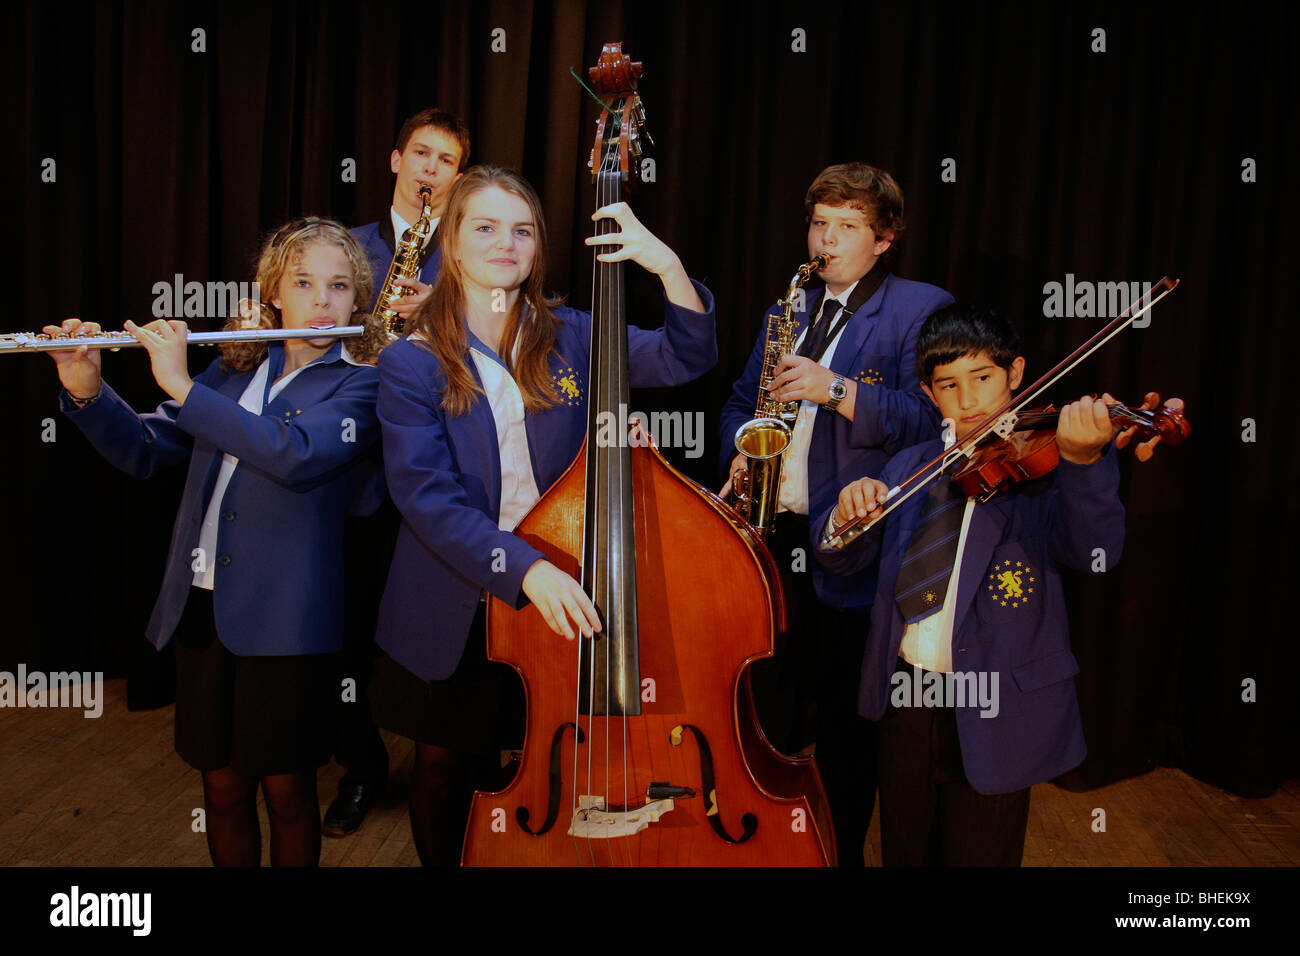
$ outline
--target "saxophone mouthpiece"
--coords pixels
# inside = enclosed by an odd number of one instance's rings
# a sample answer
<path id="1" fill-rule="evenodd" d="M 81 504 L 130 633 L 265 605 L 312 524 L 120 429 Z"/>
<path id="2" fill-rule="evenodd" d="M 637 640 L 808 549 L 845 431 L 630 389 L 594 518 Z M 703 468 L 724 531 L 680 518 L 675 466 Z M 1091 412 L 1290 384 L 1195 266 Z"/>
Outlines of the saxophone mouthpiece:
<path id="1" fill-rule="evenodd" d="M 421 184 L 418 191 L 420 198 L 426 202 L 431 198 L 432 189 L 430 185 L 426 184 Z"/>
<path id="2" fill-rule="evenodd" d="M 818 254 L 798 268 L 794 281 L 800 285 L 809 280 L 814 273 L 826 267 L 829 261 L 828 255 L 822 254 Z"/>

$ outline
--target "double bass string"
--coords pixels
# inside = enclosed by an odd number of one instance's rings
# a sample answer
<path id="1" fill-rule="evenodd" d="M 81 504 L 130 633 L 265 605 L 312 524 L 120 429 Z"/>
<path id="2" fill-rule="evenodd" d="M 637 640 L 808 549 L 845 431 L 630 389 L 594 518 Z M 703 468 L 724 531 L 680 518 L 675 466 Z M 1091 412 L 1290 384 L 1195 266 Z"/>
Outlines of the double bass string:
<path id="1" fill-rule="evenodd" d="M 601 513 L 601 499 L 607 496 L 608 477 L 604 455 L 589 453 L 588 458 L 595 470 L 594 480 L 587 483 L 588 492 L 596 501 L 586 501 L 586 525 L 583 536 L 592 535 L 593 549 L 589 556 L 584 545 L 584 557 L 595 562 L 595 567 L 586 569 L 584 576 L 590 584 L 592 602 L 600 613 L 600 595 L 609 593 L 608 562 L 599 560 L 599 554 L 602 549 L 608 553 L 608 542 L 602 539 L 608 534 L 608 525 Z M 596 401 L 598 411 L 608 404 L 609 368 L 600 361 L 608 352 L 609 289 L 602 263 L 596 259 L 593 270 L 591 348 L 588 402 Z M 596 664 L 594 637 L 587 647 L 588 657 L 587 734 L 585 743 L 580 745 L 577 737 L 581 726 L 581 663 L 583 647 L 580 640 L 578 649 L 579 677 L 578 705 L 575 709 L 575 757 L 573 818 L 580 807 L 578 789 L 578 748 L 583 745 L 586 751 L 586 794 L 593 794 L 593 763 L 595 744 L 592 735 L 596 728 L 595 711 Z M 609 155 L 607 150 L 597 176 L 597 206 L 605 205 L 609 167 Z M 586 860 L 594 867 L 598 863 L 590 838 L 585 838 Z M 597 223 L 597 235 L 609 232 L 609 222 L 602 220 Z M 589 414 L 588 443 L 598 439 L 591 429 L 594 416 Z M 576 834 L 574 838 L 580 866 L 585 860 Z M 606 705 L 608 701 L 608 680 L 606 680 Z M 608 640 L 608 620 L 605 634 Z"/>
<path id="2" fill-rule="evenodd" d="M 631 463 L 621 440 L 624 421 L 615 422 L 620 440 L 612 447 L 618 450 L 598 457 L 603 463 L 600 483 L 603 526 L 600 542 L 605 548 L 605 561 L 601 561 L 606 605 L 618 607 L 613 619 L 618 638 L 616 661 L 611 658 L 609 642 L 614 639 L 608 625 L 605 630 L 605 647 L 604 778 L 600 796 L 607 812 L 611 812 L 612 776 L 611 746 L 614 727 L 611 706 L 617 700 L 626 705 L 621 693 L 611 696 L 613 679 L 623 677 L 627 662 L 627 634 L 623 633 L 627 615 L 627 577 L 635 571 L 624 566 L 627 552 L 622 536 L 633 527 L 626 509 L 631 503 Z M 625 294 L 622 261 L 602 263 L 598 260 L 594 271 L 600 273 L 600 326 L 603 411 L 615 410 L 621 414 L 622 397 L 628 384 L 623 308 Z M 620 201 L 620 165 L 617 144 L 612 140 L 598 180 L 597 197 L 598 208 Z M 623 813 L 628 809 L 627 714 L 618 714 L 622 741 Z M 628 865 L 632 864 L 631 847 L 625 838 L 619 845 L 607 844 L 610 865 L 622 863 L 618 850 L 622 849 Z M 607 234 L 622 230 L 616 220 L 600 219 L 598 234 Z"/>
<path id="3" fill-rule="evenodd" d="M 617 267 L 602 266 L 603 291 L 601 325 L 602 348 L 601 354 L 606 390 L 604 411 L 616 406 L 617 384 L 613 379 L 614 296 L 617 289 L 611 288 L 610 273 L 617 273 Z M 606 547 L 606 557 L 603 563 L 606 602 L 610 604 L 614 592 L 617 550 L 612 548 L 615 523 L 613 518 L 616 478 L 610 472 L 611 456 L 602 455 L 606 468 L 602 488 L 608 493 L 602 502 L 606 509 L 603 516 L 603 534 L 601 542 Z M 605 693 L 603 721 L 605 759 L 603 764 L 604 778 L 599 796 L 605 797 L 609 793 L 610 695 L 610 654 L 607 645 L 604 656 Z M 601 205 L 607 204 L 613 191 L 610 174 L 601 177 L 602 194 L 597 197 Z M 601 220 L 601 234 L 607 234 L 614 227 L 606 220 Z M 612 641 L 607 627 L 606 641 Z"/>
<path id="4" fill-rule="evenodd" d="M 624 347 L 623 310 L 625 291 L 623 286 L 624 268 L 620 262 L 609 264 L 613 287 L 608 304 L 606 320 L 609 347 L 606 352 L 611 382 L 611 405 L 618 409 L 627 384 L 622 377 L 627 374 L 627 355 Z M 630 482 L 630 458 L 621 453 L 615 457 L 617 473 L 613 480 L 617 493 L 611 496 L 611 502 L 615 501 L 618 520 L 610 525 L 610 533 L 620 539 L 610 553 L 610 594 L 626 582 L 628 571 L 623 564 L 626 553 L 620 536 L 632 528 L 629 515 L 624 513 L 624 506 L 631 499 L 624 482 Z M 605 786 L 602 792 L 608 811 L 611 786 L 610 775 L 611 769 L 610 752 L 611 740 L 610 693 L 613 664 L 607 649 L 606 655 L 605 760 Z M 622 732 L 623 785 L 624 796 L 622 808 L 627 811 L 627 717 L 624 706 L 618 721 Z M 622 629 L 624 615 L 620 615 L 617 672 L 621 680 L 626 668 L 627 636 Z M 602 206 L 620 200 L 616 170 L 613 176 L 606 177 L 606 195 L 602 197 Z M 631 847 L 626 839 L 620 843 L 627 855 L 627 863 L 631 864 Z M 615 865 L 621 861 L 616 858 L 617 847 L 610 843 L 610 862 Z M 620 440 L 625 423 L 620 420 L 616 424 Z M 609 231 L 622 228 L 615 223 L 610 223 Z M 627 606 L 620 600 L 620 610 Z M 617 447 L 622 449 L 621 439 Z"/>
<path id="5" fill-rule="evenodd" d="M 614 335 L 618 336 L 620 359 L 616 373 L 619 377 L 618 394 L 620 398 L 630 387 L 629 357 L 626 339 L 626 311 L 620 307 Z M 627 707 L 628 701 L 624 700 L 620 708 L 619 723 L 622 736 L 622 759 L 623 797 L 622 806 L 625 813 L 629 809 L 628 794 L 628 778 L 630 770 L 628 762 L 628 725 Z M 625 505 L 633 509 L 631 456 L 629 452 L 620 458 L 620 512 Z M 627 635 L 621 633 L 618 650 L 619 656 L 618 669 L 620 688 L 625 689 L 624 677 L 627 667 Z M 625 304 L 624 274 L 627 268 L 620 263 L 615 267 L 616 303 Z M 620 529 L 631 535 L 635 535 L 634 513 L 629 511 L 620 523 Z M 629 569 L 620 567 L 620 581 L 635 580 L 635 564 Z M 632 864 L 632 840 L 624 839 L 621 844 L 627 856 L 628 866 Z M 630 549 L 619 548 L 620 563 L 629 552 L 635 557 L 634 547 Z M 618 422 L 621 431 L 631 423 Z M 625 481 L 628 486 L 625 492 L 622 486 Z M 623 376 L 629 376 L 629 381 L 623 381 Z"/>

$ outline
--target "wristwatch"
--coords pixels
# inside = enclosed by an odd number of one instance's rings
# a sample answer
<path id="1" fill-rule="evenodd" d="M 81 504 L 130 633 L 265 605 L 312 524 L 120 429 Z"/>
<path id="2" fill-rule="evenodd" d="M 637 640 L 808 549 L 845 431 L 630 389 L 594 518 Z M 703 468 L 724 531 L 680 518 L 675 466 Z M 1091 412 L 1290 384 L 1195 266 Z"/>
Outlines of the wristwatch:
<path id="1" fill-rule="evenodd" d="M 844 376 L 836 373 L 833 383 L 829 387 L 829 400 L 821 407 L 830 412 L 834 412 L 847 395 L 847 389 Z"/>

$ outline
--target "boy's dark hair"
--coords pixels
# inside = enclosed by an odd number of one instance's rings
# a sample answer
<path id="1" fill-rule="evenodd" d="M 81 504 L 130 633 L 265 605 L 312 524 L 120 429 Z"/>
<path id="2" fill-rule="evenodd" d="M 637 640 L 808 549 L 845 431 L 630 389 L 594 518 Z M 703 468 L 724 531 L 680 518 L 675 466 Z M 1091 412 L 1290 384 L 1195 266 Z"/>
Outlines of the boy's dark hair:
<path id="1" fill-rule="evenodd" d="M 1023 354 L 1021 337 L 1009 321 L 995 310 L 976 306 L 954 303 L 935 312 L 926 319 L 918 334 L 916 349 L 917 372 L 921 382 L 928 385 L 937 366 L 950 363 L 964 356 L 986 352 L 1000 368 L 1009 369 L 1014 359 Z"/>
<path id="2" fill-rule="evenodd" d="M 437 129 L 456 139 L 461 148 L 461 154 L 458 172 L 463 172 L 467 166 L 470 152 L 470 138 L 468 129 L 462 120 L 453 113 L 435 107 L 420 111 L 407 118 L 399 131 L 395 149 L 400 153 L 404 152 L 411 138 L 417 130 L 427 126 Z"/>

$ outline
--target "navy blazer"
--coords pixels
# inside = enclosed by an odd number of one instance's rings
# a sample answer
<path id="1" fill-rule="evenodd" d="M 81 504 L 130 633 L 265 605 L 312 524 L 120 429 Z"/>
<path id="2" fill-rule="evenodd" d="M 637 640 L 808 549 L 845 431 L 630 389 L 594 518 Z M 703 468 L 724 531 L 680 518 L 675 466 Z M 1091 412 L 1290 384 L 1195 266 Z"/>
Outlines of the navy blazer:
<path id="1" fill-rule="evenodd" d="M 956 716 L 964 767 L 972 787 L 984 794 L 1006 793 L 1046 781 L 1080 764 L 1086 752 L 1073 677 L 1080 669 L 1071 651 L 1059 564 L 1089 572 L 1096 561 L 1095 548 L 1104 550 L 1104 568 L 1113 568 L 1122 553 L 1125 511 L 1118 497 L 1117 453 L 1108 448 L 1099 462 L 1086 467 L 1062 460 L 1052 475 L 1001 493 L 973 510 L 962 559 L 954 621 L 952 652 L 953 672 L 997 675 L 997 716 L 982 716 L 978 701 L 956 709 Z M 818 560 L 834 573 L 843 573 L 879 559 L 879 581 L 861 673 L 859 711 L 866 718 L 879 719 L 887 712 L 905 622 L 893 596 L 899 570 L 926 497 L 919 491 L 882 522 L 838 551 L 813 548 Z M 890 461 L 880 479 L 893 488 L 942 451 L 942 441 L 932 441 L 907 450 Z M 816 543 L 831 509 L 817 515 L 811 528 Z M 1015 600 L 1003 575 L 1011 570 L 1022 594 Z"/>
<path id="2" fill-rule="evenodd" d="M 954 301 L 948 293 L 933 285 L 902 279 L 889 273 L 877 291 L 854 314 L 844 328 L 830 364 L 832 370 L 859 382 L 852 424 L 837 412 L 817 410 L 807 456 L 809 516 L 833 507 L 843 486 L 864 475 L 876 475 L 894 453 L 938 435 L 940 422 L 936 407 L 921 390 L 916 370 L 915 347 L 920 326 L 931 313 Z M 766 318 L 752 354 L 721 415 L 722 467 L 724 471 L 736 453 L 734 442 L 736 430 L 754 416 L 764 349 Z M 852 575 L 832 576 L 813 566 L 814 584 L 819 597 L 831 607 L 864 611 L 870 607 L 875 593 L 875 567 L 867 567 Z M 802 333 L 825 288 L 808 291 L 805 310 L 794 313 Z M 768 313 L 780 312 L 775 305 Z"/>
<path id="3" fill-rule="evenodd" d="M 343 598 L 342 534 L 344 519 L 365 481 L 364 461 L 380 435 L 375 408 L 379 376 L 374 366 L 349 364 L 341 356 L 341 342 L 336 342 L 323 358 L 303 370 L 256 417 L 238 404 L 257 368 L 227 375 L 218 358 L 197 378 L 183 405 L 169 399 L 150 414 L 137 414 L 105 382 L 98 400 L 78 410 L 64 390 L 59 405 L 109 463 L 139 479 L 189 458 L 189 470 L 174 527 L 162 585 L 145 635 L 158 649 L 168 643 L 181 617 L 193 580 L 201 527 L 224 452 L 239 458 L 222 501 L 216 551 L 213 593 L 217 632 L 222 644 L 235 654 L 247 656 L 294 655 L 340 651 L 342 644 Z M 283 347 L 278 342 L 269 347 L 268 389 L 284 368 Z"/>
<path id="4" fill-rule="evenodd" d="M 374 311 L 382 285 L 392 264 L 396 245 L 390 213 L 382 220 L 349 230 L 366 252 L 373 278 L 372 298 L 367 311 Z M 425 249 L 427 256 L 418 275 L 419 280 L 429 285 L 434 284 L 439 274 L 442 256 L 439 234 L 436 230 Z"/>
<path id="5" fill-rule="evenodd" d="M 464 650 L 483 589 L 516 608 L 525 604 L 521 583 L 528 569 L 544 555 L 513 534 L 498 528 L 502 473 L 495 422 L 489 403 L 480 396 L 468 413 L 451 417 L 440 407 L 446 379 L 433 352 L 407 338 L 392 344 L 381 353 L 378 410 L 383 433 L 385 472 L 390 493 L 403 518 L 380 610 L 376 642 L 397 662 L 423 680 L 445 679 L 454 672 Z M 560 402 L 548 410 L 524 415 L 536 487 L 544 494 L 574 459 L 586 434 L 591 314 L 562 306 L 554 312 L 560 322 L 550 368 Z M 694 283 L 707 310 L 702 314 L 666 303 L 664 328 L 652 331 L 628 327 L 630 385 L 634 387 L 669 386 L 694 379 L 715 365 L 717 356 L 713 298 L 707 287 Z M 467 367 L 478 382 L 478 372 L 472 360 Z M 473 344 L 492 354 L 471 334 Z"/>

